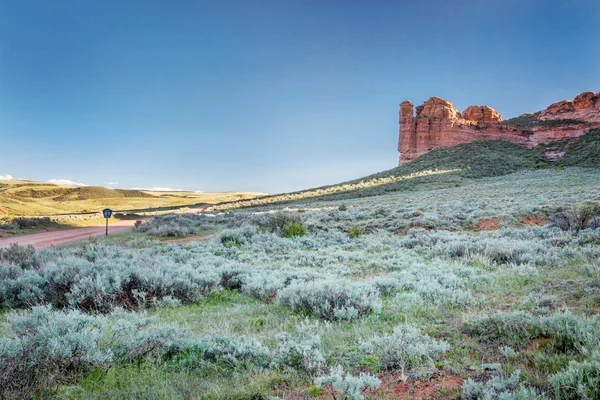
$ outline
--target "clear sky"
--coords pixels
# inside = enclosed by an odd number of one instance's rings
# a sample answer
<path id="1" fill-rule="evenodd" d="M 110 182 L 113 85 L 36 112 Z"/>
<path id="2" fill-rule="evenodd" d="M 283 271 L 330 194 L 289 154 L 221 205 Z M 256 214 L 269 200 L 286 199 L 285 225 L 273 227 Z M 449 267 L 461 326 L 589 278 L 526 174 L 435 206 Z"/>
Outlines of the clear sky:
<path id="1" fill-rule="evenodd" d="M 126 1 L 0 0 L 0 174 L 37 180 L 62 179 L 112 187 L 166 187 L 208 191 L 290 191 L 351 179 L 393 167 L 397 164 L 398 104 L 407 98 L 418 104 L 432 96 L 447 98 L 460 110 L 472 104 L 489 104 L 507 118 L 534 111 L 587 90 L 600 91 L 600 0 L 442 0 L 438 1 L 364 0 L 304 0 Z"/>

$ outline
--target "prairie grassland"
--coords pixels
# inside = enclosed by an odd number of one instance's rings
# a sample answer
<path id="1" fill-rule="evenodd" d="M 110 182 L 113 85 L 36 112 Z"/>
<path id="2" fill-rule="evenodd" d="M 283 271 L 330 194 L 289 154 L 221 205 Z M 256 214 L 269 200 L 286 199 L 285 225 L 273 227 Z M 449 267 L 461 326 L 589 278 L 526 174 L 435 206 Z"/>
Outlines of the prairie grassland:
<path id="1" fill-rule="evenodd" d="M 0 253 L 0 303 L 5 309 L 0 341 L 0 387 L 5 398 L 34 395 L 61 398 L 227 399 L 316 398 L 411 398 L 425 382 L 433 388 L 433 398 L 498 399 L 599 398 L 600 367 L 600 173 L 597 169 L 565 168 L 520 171 L 512 174 L 465 181 L 459 186 L 333 201 L 325 199 L 249 208 L 235 211 L 159 216 L 126 235 L 58 249 L 31 252 L 15 248 Z M 164 244 L 156 238 L 187 236 L 209 231 L 216 232 L 207 239 L 179 244 Z"/>
<path id="2" fill-rule="evenodd" d="M 140 210 L 152 208 L 186 206 L 207 203 L 211 204 L 250 198 L 262 195 L 258 193 L 234 192 L 212 193 L 180 192 L 156 192 L 133 190 L 110 189 L 101 187 L 72 187 L 31 181 L 9 180 L 0 182 L 0 215 L 5 217 L 17 215 L 28 216 L 94 212 L 98 212 L 102 209 L 107 207 L 117 210 Z"/>

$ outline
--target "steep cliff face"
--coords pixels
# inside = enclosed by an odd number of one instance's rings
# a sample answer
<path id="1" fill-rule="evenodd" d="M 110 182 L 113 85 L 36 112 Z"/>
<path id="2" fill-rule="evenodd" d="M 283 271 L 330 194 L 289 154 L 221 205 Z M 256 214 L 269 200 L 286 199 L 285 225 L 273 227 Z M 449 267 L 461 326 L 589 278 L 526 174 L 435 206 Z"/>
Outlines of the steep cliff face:
<path id="1" fill-rule="evenodd" d="M 400 154 L 399 165 L 410 161 L 437 147 L 452 146 L 477 140 L 493 140 L 504 139 L 529 148 L 541 143 L 547 143 L 568 138 L 581 136 L 591 128 L 600 127 L 600 93 L 586 92 L 579 95 L 572 101 L 565 101 L 553 104 L 543 111 L 533 114 L 525 114 L 518 118 L 502 122 L 502 116 L 492 108 L 487 106 L 470 106 L 461 113 L 449 101 L 433 96 L 415 109 L 412 102 L 408 101 L 401 103 L 399 116 L 400 132 L 398 146 Z"/>

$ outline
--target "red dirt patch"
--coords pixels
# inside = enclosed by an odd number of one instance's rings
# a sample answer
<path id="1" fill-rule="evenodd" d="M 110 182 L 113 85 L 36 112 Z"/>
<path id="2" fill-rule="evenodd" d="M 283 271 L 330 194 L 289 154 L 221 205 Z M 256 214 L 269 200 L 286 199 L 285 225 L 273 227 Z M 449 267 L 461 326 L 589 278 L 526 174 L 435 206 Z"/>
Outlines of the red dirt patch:
<path id="1" fill-rule="evenodd" d="M 529 215 L 523 215 L 522 218 L 523 223 L 528 225 L 541 226 L 545 225 L 546 221 L 546 216 L 543 214 L 539 213 L 533 216 Z"/>
<path id="2" fill-rule="evenodd" d="M 401 373 L 397 372 L 395 373 L 384 374 L 377 376 L 382 382 L 380 387 L 374 391 L 366 391 L 364 394 L 366 399 L 407 400 L 422 400 L 433 399 L 437 400 L 452 399 L 456 398 L 462 387 L 463 380 L 460 376 L 449 374 L 443 377 L 439 376 L 433 378 L 427 381 L 422 381 L 411 378 L 403 382 Z M 293 400 L 318 399 L 323 400 L 332 398 L 331 394 L 325 387 L 319 396 L 309 396 L 306 390 L 309 386 L 305 386 L 285 391 L 280 395 L 282 399 L 289 400 Z"/>
<path id="3" fill-rule="evenodd" d="M 176 239 L 173 239 L 163 240 L 164 243 L 183 243 L 194 240 L 199 240 L 204 239 L 212 235 L 208 234 L 204 234 L 202 235 L 194 235 Z"/>
<path id="4" fill-rule="evenodd" d="M 381 392 L 384 399 L 411 399 L 415 400 L 436 399 L 448 399 L 455 398 L 457 393 L 462 388 L 463 379 L 459 376 L 450 374 L 443 377 L 433 378 L 427 381 L 413 380 L 402 382 L 401 374 L 397 373 L 387 376 L 379 376 L 382 381 L 382 385 L 378 392 Z"/>
<path id="5" fill-rule="evenodd" d="M 498 218 L 494 217 L 490 219 L 480 219 L 478 222 L 478 226 L 479 230 L 486 231 L 498 230 L 500 227 L 497 222 L 497 219 Z"/>

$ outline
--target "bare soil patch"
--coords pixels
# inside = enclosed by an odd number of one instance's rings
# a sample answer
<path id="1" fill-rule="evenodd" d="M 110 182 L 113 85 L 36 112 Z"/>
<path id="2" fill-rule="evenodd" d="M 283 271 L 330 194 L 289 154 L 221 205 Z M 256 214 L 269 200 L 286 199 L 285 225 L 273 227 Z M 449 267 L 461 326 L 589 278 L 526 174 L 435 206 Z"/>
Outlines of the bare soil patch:
<path id="1" fill-rule="evenodd" d="M 545 225 L 546 221 L 546 216 L 540 213 L 537 214 L 533 216 L 529 215 L 523 215 L 522 218 L 523 223 L 529 225 L 537 226 L 541 226 Z"/>
<path id="2" fill-rule="evenodd" d="M 478 226 L 479 230 L 484 231 L 489 231 L 496 230 L 500 229 L 500 225 L 499 227 L 497 220 L 497 217 L 494 217 L 490 219 L 480 219 L 478 222 Z"/>

